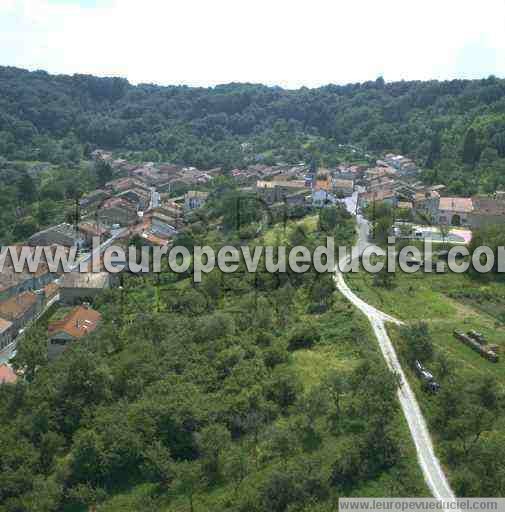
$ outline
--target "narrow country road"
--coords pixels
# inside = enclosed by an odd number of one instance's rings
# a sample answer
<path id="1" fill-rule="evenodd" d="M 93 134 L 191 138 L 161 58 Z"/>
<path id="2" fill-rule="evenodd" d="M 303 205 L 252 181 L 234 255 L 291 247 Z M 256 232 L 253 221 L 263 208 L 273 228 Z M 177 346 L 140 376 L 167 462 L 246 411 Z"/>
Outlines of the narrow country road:
<path id="1" fill-rule="evenodd" d="M 403 371 L 392 343 L 386 330 L 385 322 L 391 322 L 400 325 L 400 321 L 380 311 L 363 301 L 349 288 L 344 279 L 344 274 L 337 269 L 335 276 L 337 287 L 341 293 L 367 317 L 372 327 L 388 367 L 400 377 L 400 387 L 398 391 L 399 400 L 406 419 L 416 448 L 418 460 L 426 482 L 433 496 L 440 500 L 456 500 L 455 496 L 436 455 L 426 422 L 421 411 L 420 407 Z M 358 234 L 357 246 L 361 255 L 368 244 L 368 222 L 361 216 L 357 214 Z M 354 201 L 345 201 L 349 211 L 354 214 L 356 210 Z M 340 268 L 344 269 L 348 261 L 340 261 Z"/>

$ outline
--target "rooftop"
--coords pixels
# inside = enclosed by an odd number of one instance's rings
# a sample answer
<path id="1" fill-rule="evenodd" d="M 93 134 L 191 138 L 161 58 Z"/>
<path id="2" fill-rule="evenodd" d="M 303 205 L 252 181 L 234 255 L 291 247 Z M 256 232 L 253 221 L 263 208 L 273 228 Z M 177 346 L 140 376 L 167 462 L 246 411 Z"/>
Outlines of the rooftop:
<path id="1" fill-rule="evenodd" d="M 57 233 L 65 236 L 74 240 L 79 240 L 79 234 L 77 233 L 74 225 L 66 223 L 63 223 L 56 226 L 53 226 L 46 229 L 38 232 L 31 236 L 30 239 L 31 240 L 39 236 L 40 235 L 52 233 Z"/>
<path id="2" fill-rule="evenodd" d="M 37 303 L 38 299 L 37 295 L 35 293 L 26 291 L 5 301 L 0 302 L 0 317 L 10 320 L 14 320 L 21 317 L 32 307 Z"/>
<path id="3" fill-rule="evenodd" d="M 198 191 L 188 191 L 185 195 L 186 198 L 192 198 L 205 199 L 207 198 L 209 194 L 208 192 Z"/>
<path id="4" fill-rule="evenodd" d="M 439 204 L 439 210 L 452 211 L 456 212 L 469 213 L 473 211 L 473 203 L 471 198 L 451 197 L 441 197 Z"/>
<path id="5" fill-rule="evenodd" d="M 17 379 L 17 376 L 13 369 L 8 365 L 6 364 L 1 364 L 0 367 L 0 384 L 11 384 L 16 383 Z"/>
<path id="6" fill-rule="evenodd" d="M 65 273 L 63 280 L 62 288 L 88 288 L 92 289 L 103 288 L 105 287 L 109 278 L 109 274 L 105 272 L 88 272 L 86 273 L 78 272 Z"/>
<path id="7" fill-rule="evenodd" d="M 93 309 L 83 306 L 78 306 L 71 311 L 65 318 L 59 321 L 52 322 L 48 327 L 48 332 L 51 333 L 63 332 L 74 338 L 78 338 L 82 337 L 96 329 L 101 318 L 101 314 Z"/>
<path id="8" fill-rule="evenodd" d="M 13 325 L 12 322 L 9 321 L 2 318 L 0 318 L 0 334 L 2 334 L 8 330 Z"/>

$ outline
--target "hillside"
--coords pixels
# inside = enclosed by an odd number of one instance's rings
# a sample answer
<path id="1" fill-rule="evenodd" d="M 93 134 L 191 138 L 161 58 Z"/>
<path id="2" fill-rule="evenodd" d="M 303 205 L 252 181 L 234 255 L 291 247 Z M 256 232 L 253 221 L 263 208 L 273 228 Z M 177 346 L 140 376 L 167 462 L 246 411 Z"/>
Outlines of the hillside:
<path id="1" fill-rule="evenodd" d="M 183 86 L 132 85 L 123 79 L 86 76 L 52 76 L 42 71 L 32 72 L 0 66 L 0 154 L 8 159 L 61 161 L 78 157 L 96 145 L 119 150 L 145 151 L 152 160 L 162 159 L 209 168 L 216 165 L 238 166 L 259 158 L 282 158 L 289 161 L 316 158 L 330 165 L 335 163 L 335 149 L 339 143 L 359 144 L 373 152 L 392 150 L 408 154 L 428 168 L 425 179 L 448 182 L 454 192 L 492 191 L 505 184 L 505 80 L 490 77 L 482 80 L 466 80 L 386 83 L 380 78 L 373 82 L 340 86 L 330 85 L 316 89 L 287 90 L 251 84 L 230 84 L 209 88 L 195 88 Z M 244 150 L 243 142 L 251 143 Z"/>
<path id="2" fill-rule="evenodd" d="M 124 277 L 122 287 L 105 291 L 92 304 L 104 317 L 98 329 L 69 347 L 56 362 L 48 363 L 45 325 L 56 318 L 51 312 L 22 341 L 15 362 L 31 378 L 12 387 L 0 386 L 0 446 L 4 447 L 0 468 L 0 511 L 82 511 L 97 504 L 100 511 L 235 511 L 252 512 L 335 510 L 339 495 L 423 496 L 428 494 L 396 396 L 398 384 L 381 359 L 367 323 L 337 292 L 331 274 L 248 274 L 244 268 L 239 274 L 209 273 L 198 286 L 185 275 L 165 271 L 158 275 Z M 311 248 L 327 234 L 335 234 L 343 244 L 352 242 L 354 220 L 338 208 L 338 224 L 322 232 L 316 215 L 276 225 L 251 242 L 251 247 L 273 239 L 292 247 L 303 235 Z M 190 228 L 195 242 L 218 248 L 237 238 L 237 233 L 206 228 L 196 221 Z M 214 218 L 212 210 L 201 211 L 204 226 L 210 226 Z"/>

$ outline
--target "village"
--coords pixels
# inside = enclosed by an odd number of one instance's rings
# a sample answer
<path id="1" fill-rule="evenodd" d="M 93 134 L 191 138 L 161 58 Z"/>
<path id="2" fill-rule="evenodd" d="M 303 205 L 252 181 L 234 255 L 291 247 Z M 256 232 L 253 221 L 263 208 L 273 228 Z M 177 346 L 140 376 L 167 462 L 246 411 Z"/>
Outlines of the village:
<path id="1" fill-rule="evenodd" d="M 505 222 L 505 192 L 497 192 L 490 196 L 460 197 L 445 197 L 443 185 L 427 186 L 420 181 L 419 169 L 414 161 L 400 155 L 386 154 L 373 165 L 342 163 L 331 170 L 302 162 L 296 165 L 281 164 L 273 165 L 255 164 L 243 169 L 234 169 L 227 173 L 239 189 L 254 194 L 263 207 L 297 210 L 304 214 L 316 209 L 331 206 L 352 197 L 357 214 L 377 203 L 387 203 L 393 210 L 397 219 L 411 227 L 406 237 L 437 239 L 437 230 L 447 228 L 454 242 L 469 243 L 472 229 Z M 148 162 L 139 164 L 116 158 L 108 151 L 96 150 L 91 154 L 96 165 L 110 165 L 114 178 L 102 187 L 85 195 L 79 200 L 77 222 L 60 224 L 34 234 L 23 244 L 16 246 L 63 248 L 67 251 L 74 247 L 79 248 L 80 262 L 90 260 L 92 240 L 97 238 L 101 241 L 100 254 L 113 242 L 126 248 L 134 237 L 147 246 L 170 247 L 178 235 L 183 233 L 193 212 L 203 207 L 213 192 L 212 181 L 224 172 L 219 168 L 201 171 L 194 167 Z M 66 315 L 48 324 L 48 359 L 55 359 L 73 342 L 87 335 L 98 327 L 102 316 L 89 305 L 103 289 L 117 285 L 117 278 L 102 268 L 100 272 L 51 272 L 45 262 L 34 272 L 16 273 L 7 259 L 0 275 L 0 383 L 15 382 L 19 377 L 8 363 L 16 354 L 16 344 L 30 326 L 51 307 L 65 307 Z"/>

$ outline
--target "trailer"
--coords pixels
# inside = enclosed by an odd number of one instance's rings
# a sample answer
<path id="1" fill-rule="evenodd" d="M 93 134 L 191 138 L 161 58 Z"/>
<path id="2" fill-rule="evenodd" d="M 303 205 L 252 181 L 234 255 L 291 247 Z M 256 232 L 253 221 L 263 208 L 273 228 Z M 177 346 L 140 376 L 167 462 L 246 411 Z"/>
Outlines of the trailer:
<path id="1" fill-rule="evenodd" d="M 496 363 L 499 361 L 498 355 L 492 350 L 486 346 L 477 341 L 473 337 L 458 330 L 454 330 L 454 336 L 460 341 L 471 348 L 485 358 L 491 362 Z M 483 339 L 482 335 L 479 336 Z"/>
<path id="2" fill-rule="evenodd" d="M 476 341 L 481 345 L 485 344 L 485 337 L 480 333 L 474 330 L 470 330 L 467 334 L 468 336 Z"/>

